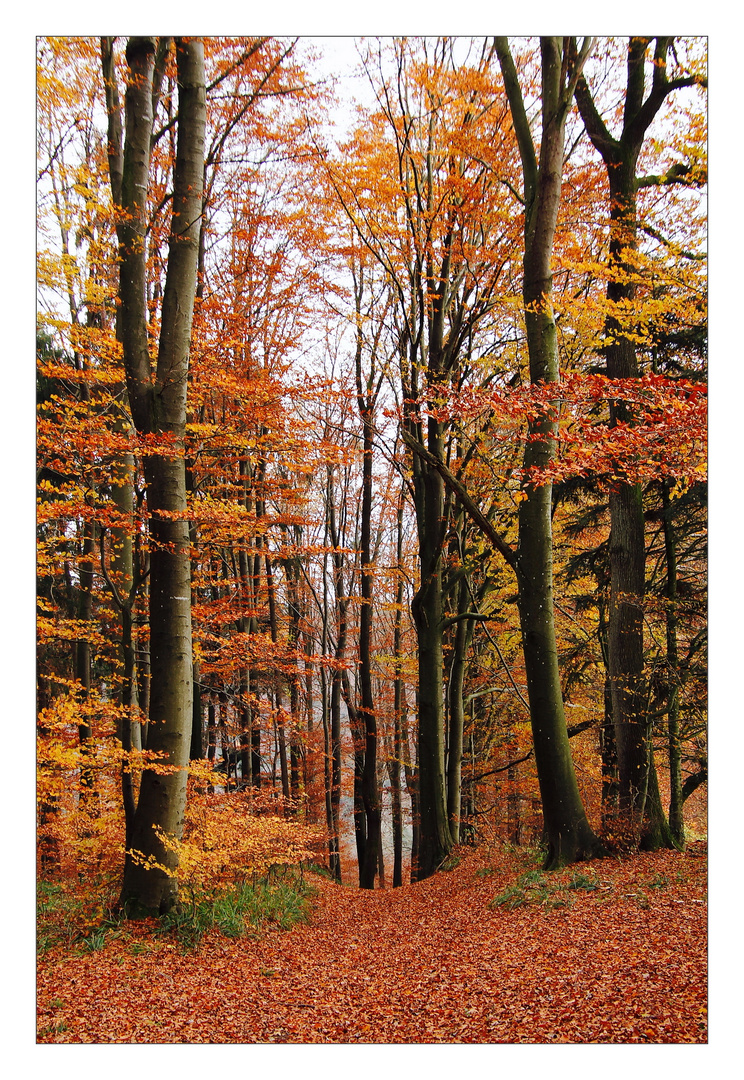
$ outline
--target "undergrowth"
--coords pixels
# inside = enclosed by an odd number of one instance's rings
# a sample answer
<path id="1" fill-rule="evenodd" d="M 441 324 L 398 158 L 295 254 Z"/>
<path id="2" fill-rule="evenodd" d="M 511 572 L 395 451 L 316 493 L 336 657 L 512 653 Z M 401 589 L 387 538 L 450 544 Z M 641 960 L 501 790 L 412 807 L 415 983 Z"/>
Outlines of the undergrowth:
<path id="1" fill-rule="evenodd" d="M 263 928 L 273 925 L 285 930 L 309 920 L 315 888 L 306 881 L 302 872 L 283 867 L 280 872 L 272 871 L 262 878 L 212 890 L 182 891 L 182 902 L 170 912 L 156 920 L 154 928 L 156 936 L 174 936 L 183 949 L 196 949 L 207 932 L 216 930 L 227 937 L 258 936 Z M 127 920 L 115 910 L 115 892 L 108 896 L 108 903 L 73 880 L 40 881 L 37 890 L 37 952 L 42 955 L 57 947 L 67 951 L 93 952 L 103 948 L 111 936 L 127 936 Z M 133 954 L 151 950 L 149 946 L 135 941 L 131 947 Z"/>
<path id="2" fill-rule="evenodd" d="M 316 890 L 299 874 L 292 872 L 272 881 L 270 876 L 255 882 L 246 882 L 210 893 L 204 891 L 192 896 L 189 902 L 179 905 L 160 919 L 157 932 L 174 935 L 184 949 L 196 948 L 205 934 L 214 928 L 228 938 L 256 935 L 265 925 L 275 925 L 284 930 L 290 929 L 295 925 L 308 922 L 311 911 L 310 901 Z"/>
<path id="3" fill-rule="evenodd" d="M 574 871 L 569 876 L 565 873 L 557 875 L 545 873 L 539 870 L 530 870 L 520 875 L 515 882 L 509 885 L 490 901 L 489 908 L 503 907 L 510 911 L 522 906 L 531 904 L 550 909 L 570 906 L 573 901 L 571 893 L 581 890 L 588 891 L 597 891 L 601 888 L 599 879 L 594 872 L 588 874 L 582 871 Z"/>

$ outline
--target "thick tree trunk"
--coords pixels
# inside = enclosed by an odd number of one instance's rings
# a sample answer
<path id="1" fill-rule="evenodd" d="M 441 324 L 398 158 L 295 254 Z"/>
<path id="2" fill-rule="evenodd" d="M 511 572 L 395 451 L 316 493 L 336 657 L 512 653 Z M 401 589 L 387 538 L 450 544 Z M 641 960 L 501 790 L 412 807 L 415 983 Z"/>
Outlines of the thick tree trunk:
<path id="1" fill-rule="evenodd" d="M 617 750 L 620 815 L 624 828 L 646 847 L 657 845 L 658 838 L 670 831 L 653 823 L 645 814 L 647 789 L 651 778 L 643 648 L 643 602 L 645 590 L 645 541 L 642 496 L 638 485 L 621 481 L 610 497 L 611 534 L 610 539 L 611 594 L 608 637 L 609 667 Z M 637 207 L 637 164 L 648 128 L 675 84 L 668 81 L 666 70 L 667 53 L 673 38 L 657 37 L 650 91 L 646 96 L 647 53 L 652 38 L 631 37 L 627 48 L 627 76 L 621 137 L 613 139 L 598 112 L 584 78 L 577 82 L 576 98 L 586 130 L 607 167 L 610 196 L 610 275 L 606 291 L 610 307 L 606 322 L 607 335 L 611 343 L 606 349 L 607 376 L 617 379 L 637 378 L 639 373 L 634 336 L 637 327 L 628 324 L 627 312 L 633 308 L 636 292 L 638 236 Z M 611 424 L 632 422 L 632 414 L 623 405 L 611 403 Z M 692 85 L 694 77 L 678 80 L 676 85 Z"/>
<path id="2" fill-rule="evenodd" d="M 192 39 L 176 42 L 179 94 L 178 139 L 169 255 L 163 304 L 156 376 L 153 382 L 150 362 L 145 297 L 145 238 L 147 193 L 149 177 L 155 42 L 150 38 L 131 38 L 126 49 L 129 71 L 126 98 L 126 132 L 121 183 L 121 214 L 117 222 L 120 262 L 120 302 L 122 345 L 132 415 L 139 434 L 166 436 L 183 449 L 186 417 L 186 389 L 201 218 L 206 107 L 202 42 Z M 164 838 L 180 839 L 183 830 L 193 699 L 189 532 L 186 517 L 186 483 L 184 458 L 151 454 L 145 460 L 148 512 L 150 516 L 150 629 L 151 685 L 148 748 L 159 753 L 171 770 L 167 774 L 145 769 L 132 828 L 132 847 L 126 857 L 121 902 L 127 912 L 165 911 L 177 901 L 177 855 Z"/>
<path id="3" fill-rule="evenodd" d="M 543 809 L 546 869 L 603 853 L 603 847 L 589 825 L 579 793 L 569 743 L 562 698 L 554 620 L 552 552 L 552 484 L 543 482 L 536 486 L 527 481 L 519 509 L 519 535 L 517 557 L 518 599 L 533 740 Z M 523 294 L 531 383 L 535 385 L 559 382 L 557 335 L 552 304 L 552 251 L 561 193 L 565 120 L 572 94 L 566 87 L 565 42 L 562 38 L 542 38 L 542 138 L 537 161 L 520 89 L 506 39 L 498 39 L 498 52 L 522 157 L 526 201 Z M 557 421 L 550 409 L 530 423 L 524 458 L 526 476 L 533 468 L 544 469 L 554 457 Z"/>
<path id="4" fill-rule="evenodd" d="M 641 836 L 648 770 L 646 700 L 643 648 L 643 601 L 645 590 L 645 528 L 641 487 L 637 484 L 621 483 L 610 494 L 610 603 L 608 617 L 608 660 L 618 766 L 619 813 L 624 824 L 636 836 Z M 617 167 L 610 170 L 611 225 L 610 262 L 618 277 L 608 282 L 607 295 L 612 307 L 621 311 L 635 299 L 635 289 L 629 255 L 637 246 L 635 171 L 637 148 L 626 148 Z M 638 374 L 636 351 L 620 320 L 610 314 L 607 326 L 614 342 L 606 349 L 607 375 L 614 379 L 636 378 Z M 632 417 L 623 405 L 611 403 L 610 424 L 632 421 Z"/>
<path id="5" fill-rule="evenodd" d="M 636 829 L 640 829 L 640 818 L 647 768 L 646 739 L 647 731 L 643 649 L 643 603 L 645 560 L 645 548 L 641 491 L 638 485 L 624 484 L 610 495 L 610 549 L 611 583 L 608 634 L 609 671 L 618 765 L 619 806 L 621 815 Z"/>
<path id="6" fill-rule="evenodd" d="M 552 556 L 550 517 L 551 513 L 551 494 L 549 485 L 532 491 L 520 505 L 519 526 L 519 564 L 520 570 L 519 609 L 533 740 L 544 817 L 544 838 L 547 845 L 545 864 L 548 868 L 600 854 L 603 847 L 588 824 L 578 788 L 570 748 L 562 699 L 553 611 Z"/>

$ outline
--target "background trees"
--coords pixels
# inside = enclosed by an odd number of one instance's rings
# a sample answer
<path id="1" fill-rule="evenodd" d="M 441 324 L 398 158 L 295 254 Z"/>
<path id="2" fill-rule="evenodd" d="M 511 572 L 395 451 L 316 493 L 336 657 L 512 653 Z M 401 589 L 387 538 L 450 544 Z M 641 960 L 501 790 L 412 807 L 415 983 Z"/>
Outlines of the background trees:
<path id="1" fill-rule="evenodd" d="M 480 837 L 545 840 L 553 862 L 599 850 L 584 810 L 607 842 L 617 841 L 617 810 L 632 787 L 617 688 L 618 613 L 634 590 L 634 648 L 640 656 L 644 806 L 651 805 L 655 759 L 675 841 L 683 841 L 682 806 L 704 775 L 704 266 L 699 209 L 702 70 L 694 43 L 657 39 L 643 94 L 636 83 L 651 43 L 600 41 L 587 58 L 568 40 L 404 39 L 363 46 L 359 62 L 371 95 L 339 145 L 328 134 L 325 91 L 303 69 L 304 44 L 258 38 L 204 40 L 205 150 L 186 181 L 176 156 L 180 128 L 191 123 L 178 95 L 178 67 L 192 46 L 152 39 L 124 42 L 40 41 L 39 575 L 41 836 L 64 841 L 64 822 L 83 820 L 115 854 L 126 844 L 168 868 L 140 875 L 159 895 L 125 882 L 125 894 L 155 908 L 170 904 L 173 845 L 150 848 L 149 790 L 185 789 L 186 763 L 207 759 L 217 771 L 199 783 L 269 801 L 291 820 L 322 825 L 321 850 L 334 874 L 370 887 L 392 866 L 393 884 L 435 872 L 457 842 Z M 684 122 L 638 143 L 633 237 L 619 242 L 618 195 L 600 156 L 612 142 L 608 92 L 635 94 L 648 122 L 674 101 Z M 616 502 L 630 488 L 639 511 L 638 588 L 618 576 Z M 187 250 L 193 278 L 193 323 L 171 357 L 169 274 Z M 171 203 L 202 231 L 167 251 Z M 146 79 L 129 79 L 131 128 L 117 122 L 125 73 L 140 65 Z M 141 139 L 140 184 L 130 190 L 125 147 Z M 162 711 L 178 711 L 179 753 L 163 742 Z M 604 367 L 620 346 L 635 355 L 635 368 Z M 181 582 L 162 593 L 160 570 L 177 561 Z M 163 639 L 180 624 L 183 648 Z M 164 831 L 178 838 L 178 808 Z"/>

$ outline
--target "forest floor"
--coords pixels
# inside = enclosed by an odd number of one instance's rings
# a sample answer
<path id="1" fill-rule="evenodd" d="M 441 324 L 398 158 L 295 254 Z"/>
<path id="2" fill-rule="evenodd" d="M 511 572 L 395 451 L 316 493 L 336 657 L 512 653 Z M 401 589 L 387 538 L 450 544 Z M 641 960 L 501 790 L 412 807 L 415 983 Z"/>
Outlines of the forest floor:
<path id="1" fill-rule="evenodd" d="M 49 949 L 38 958 L 38 1043 L 705 1043 L 707 1039 L 707 877 L 704 847 L 695 844 L 688 853 L 642 853 L 570 867 L 558 873 L 542 874 L 533 854 L 503 850 L 459 849 L 455 867 L 422 883 L 366 892 L 312 875 L 316 891 L 310 923 L 285 931 L 273 927 L 252 938 L 231 939 L 210 931 L 196 951 L 184 952 L 172 938 L 156 935 L 149 923 L 124 923 L 92 952 L 69 944 Z"/>

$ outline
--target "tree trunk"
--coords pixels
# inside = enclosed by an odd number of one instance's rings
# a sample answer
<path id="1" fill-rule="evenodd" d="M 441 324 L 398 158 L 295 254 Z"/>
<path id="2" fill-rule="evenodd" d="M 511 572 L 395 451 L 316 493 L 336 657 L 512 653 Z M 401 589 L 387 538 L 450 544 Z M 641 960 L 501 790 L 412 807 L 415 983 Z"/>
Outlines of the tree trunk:
<path id="1" fill-rule="evenodd" d="M 663 523 L 667 572 L 667 590 L 666 624 L 668 684 L 667 699 L 667 722 L 670 787 L 669 828 L 676 844 L 683 850 L 685 845 L 685 834 L 683 808 L 682 762 L 679 726 L 679 664 L 677 640 L 677 562 L 672 503 L 670 496 L 670 481 L 664 481 L 662 489 L 663 507 Z"/>
<path id="2" fill-rule="evenodd" d="M 364 753 L 361 780 L 361 791 L 366 821 L 366 840 L 363 859 L 359 869 L 360 888 L 373 888 L 381 855 L 380 846 L 381 814 L 377 778 L 377 751 L 378 735 L 372 685 L 373 576 L 371 535 L 373 443 L 374 419 L 370 402 L 362 390 L 360 346 L 357 351 L 357 382 L 359 407 L 363 425 L 363 461 L 360 558 L 361 562 L 361 601 L 359 633 L 359 676 L 361 703 L 359 708 L 360 718 L 363 725 Z"/>
<path id="3" fill-rule="evenodd" d="M 639 375 L 634 335 L 637 327 L 629 326 L 625 311 L 632 310 L 636 292 L 638 236 L 637 207 L 637 164 L 647 131 L 669 93 L 677 87 L 695 83 L 694 75 L 671 82 L 667 79 L 666 59 L 673 38 L 656 37 L 650 91 L 646 96 L 647 52 L 652 39 L 636 36 L 628 40 L 627 73 L 621 138 L 614 139 L 597 111 L 590 91 L 583 77 L 577 81 L 576 98 L 587 133 L 606 165 L 610 192 L 610 275 L 606 291 L 610 307 L 605 326 L 611 344 L 606 347 L 607 376 L 619 379 L 635 378 Z M 611 534 L 610 539 L 611 594 L 608 642 L 612 703 L 616 735 L 620 813 L 629 832 L 646 846 L 656 842 L 644 835 L 652 826 L 644 818 L 645 798 L 651 766 L 647 747 L 650 743 L 646 710 L 642 608 L 645 589 L 645 544 L 642 500 L 639 485 L 621 481 L 610 497 Z M 612 403 L 610 417 L 612 424 L 633 422 L 626 407 Z"/>
<path id="4" fill-rule="evenodd" d="M 287 756 L 286 733 L 284 718 L 283 697 L 280 684 L 281 675 L 277 673 L 275 677 L 274 704 L 283 798 L 287 804 L 290 798 L 290 781 Z M 270 554 L 267 547 L 264 562 L 268 596 L 271 640 L 276 645 L 278 641 L 278 629 L 276 603 L 273 573 Z"/>
<path id="5" fill-rule="evenodd" d="M 447 812 L 444 742 L 444 699 L 443 672 L 441 544 L 443 501 L 443 486 L 438 473 L 426 466 L 418 484 L 419 492 L 423 493 L 423 516 L 426 523 L 419 531 L 421 584 L 412 601 L 412 613 L 417 633 L 418 649 L 418 754 L 419 840 L 416 880 L 423 880 L 437 870 L 452 849 L 452 842 Z"/>
<path id="6" fill-rule="evenodd" d="M 519 533 L 517 557 L 518 600 L 534 748 L 543 809 L 546 869 L 603 853 L 603 847 L 588 823 L 579 792 L 568 737 L 562 699 L 554 621 L 552 550 L 552 484 L 526 482 L 519 507 Z M 525 188 L 525 241 L 523 295 L 531 383 L 535 384 L 559 382 L 557 337 L 552 302 L 552 250 L 561 192 L 565 121 L 573 90 L 566 85 L 565 42 L 562 38 L 542 38 L 542 136 L 538 162 L 514 65 L 505 38 L 499 38 L 497 47 L 522 159 Z M 523 466 L 528 477 L 533 468 L 544 469 L 554 457 L 557 425 L 553 409 L 530 421 Z"/>
<path id="7" fill-rule="evenodd" d="M 449 716 L 447 758 L 447 805 L 450 830 L 454 843 L 459 843 L 461 839 L 460 819 L 461 815 L 463 742 L 464 738 L 464 713 L 463 690 L 467 656 L 473 634 L 474 620 L 461 617 L 471 605 L 467 584 L 463 579 L 458 590 L 459 596 L 458 611 L 460 618 L 456 624 L 447 690 Z"/>
<path id="8" fill-rule="evenodd" d="M 83 549 L 79 564 L 79 589 L 78 620 L 84 625 L 92 623 L 93 577 L 93 570 L 96 527 L 94 522 L 85 521 L 83 525 Z M 93 811 L 94 789 L 94 773 L 87 763 L 90 757 L 90 741 L 92 737 L 92 729 L 88 719 L 78 723 L 78 729 L 81 752 L 80 787 L 80 800 L 89 810 Z M 87 703 L 91 688 L 91 666 L 92 660 L 89 640 L 81 639 L 76 642 L 75 659 L 75 677 L 81 688 L 81 701 Z"/>
<path id="9" fill-rule="evenodd" d="M 186 418 L 186 390 L 201 219 L 206 109 L 203 46 L 197 39 L 178 40 L 176 48 L 179 88 L 178 138 L 170 244 L 156 373 L 153 381 L 149 354 L 145 248 L 151 135 L 153 126 L 152 101 L 155 43 L 152 38 L 131 38 L 127 47 L 126 127 L 120 197 L 112 170 L 112 192 L 122 211 L 117 220 L 120 264 L 119 295 L 123 352 L 131 412 L 139 434 L 164 436 L 183 450 Z M 165 774 L 145 769 L 132 828 L 132 850 L 126 856 L 121 897 L 122 908 L 132 913 L 165 911 L 177 901 L 177 855 L 162 838 L 180 839 L 183 830 L 193 697 L 189 532 L 186 517 L 186 483 L 184 458 L 152 454 L 144 460 L 150 530 L 150 624 L 151 684 L 148 748 L 159 753 L 172 771 Z M 118 161 L 113 122 L 109 124 L 111 162 Z"/>
<path id="10" fill-rule="evenodd" d="M 393 888 L 402 886 L 402 850 L 403 846 L 401 772 L 403 761 L 402 735 L 403 729 L 403 710 L 405 705 L 404 686 L 402 675 L 402 615 L 404 594 L 402 564 L 403 531 L 404 490 L 402 486 L 397 511 L 397 567 L 398 571 L 394 620 L 393 654 L 395 662 L 393 755 L 389 765 L 389 770 L 392 794 L 392 814 L 394 862 L 393 867 Z"/>

